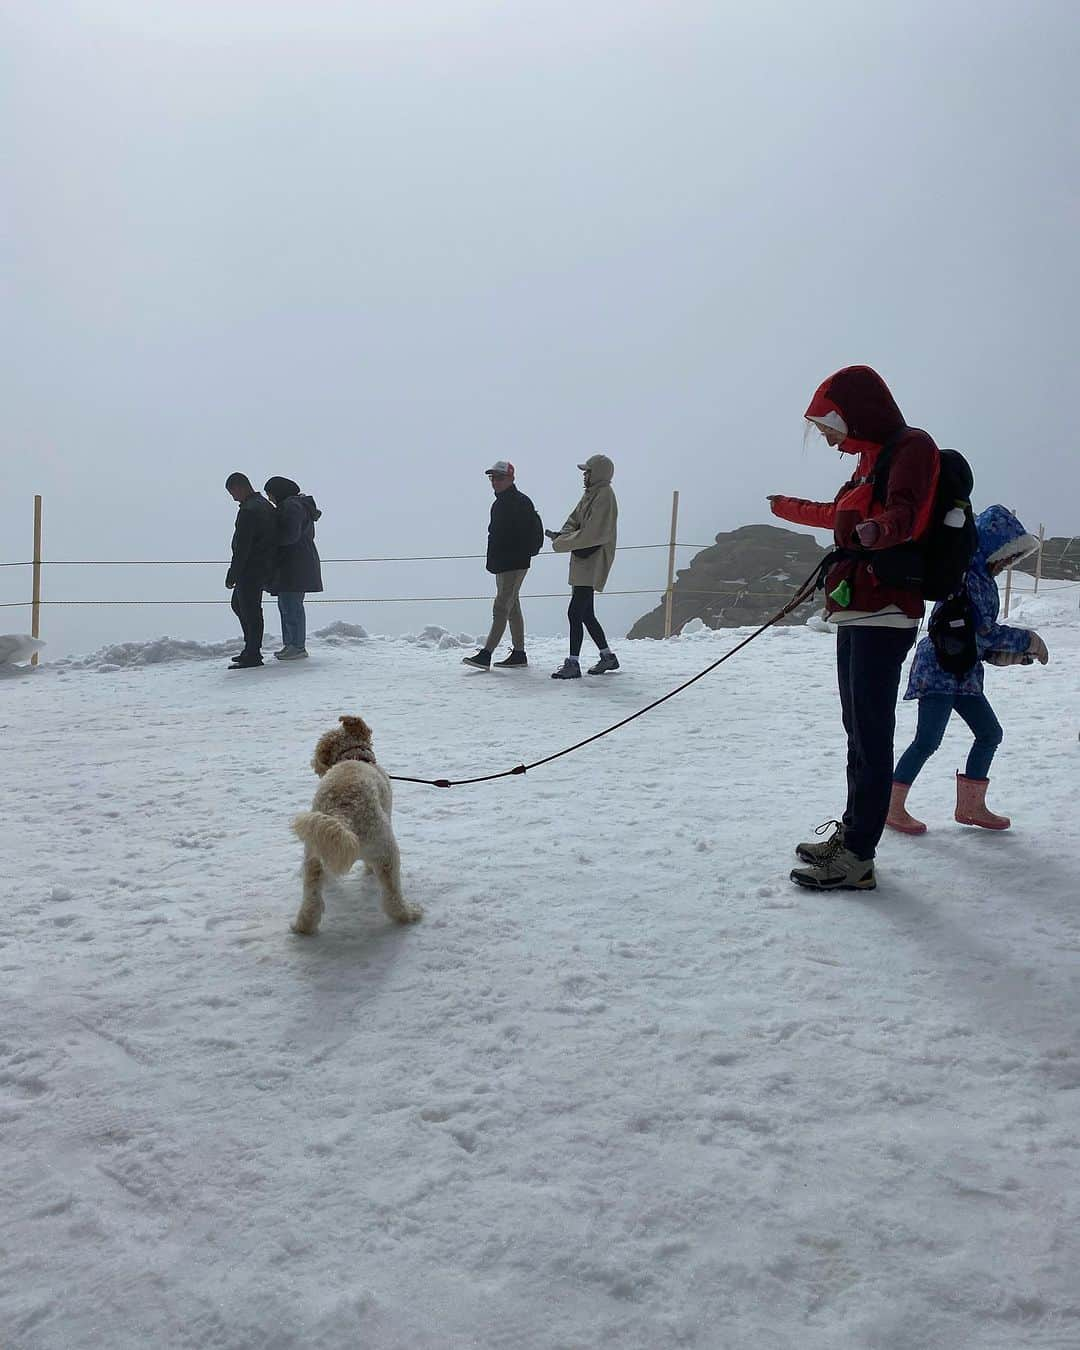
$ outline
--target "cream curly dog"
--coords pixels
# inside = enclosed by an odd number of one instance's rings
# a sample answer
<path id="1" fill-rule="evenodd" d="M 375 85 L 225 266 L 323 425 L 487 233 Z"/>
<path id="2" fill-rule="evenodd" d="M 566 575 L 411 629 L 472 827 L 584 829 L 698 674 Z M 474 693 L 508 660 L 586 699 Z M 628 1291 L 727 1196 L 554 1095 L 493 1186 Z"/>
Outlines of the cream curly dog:
<path id="1" fill-rule="evenodd" d="M 341 716 L 341 726 L 322 735 L 316 746 L 311 766 L 322 779 L 313 799 L 312 809 L 297 816 L 292 827 L 305 846 L 302 902 L 291 929 L 298 934 L 315 935 L 324 911 L 322 892 L 324 872 L 344 876 L 358 859 L 364 859 L 367 871 L 376 875 L 383 892 L 384 913 L 401 924 L 421 919 L 422 909 L 407 904 L 401 893 L 399 849 L 391 826 L 392 792 L 390 780 L 377 764 L 371 748 L 372 731 L 361 717 Z"/>

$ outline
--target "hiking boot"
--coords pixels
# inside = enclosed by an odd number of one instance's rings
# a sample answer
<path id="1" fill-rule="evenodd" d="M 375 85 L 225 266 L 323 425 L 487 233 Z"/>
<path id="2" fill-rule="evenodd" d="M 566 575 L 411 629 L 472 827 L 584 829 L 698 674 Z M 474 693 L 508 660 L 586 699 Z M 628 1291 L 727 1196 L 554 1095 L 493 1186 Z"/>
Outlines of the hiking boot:
<path id="1" fill-rule="evenodd" d="M 491 657 L 492 653 L 486 649 L 481 649 L 475 655 L 464 658 L 462 663 L 474 667 L 486 670 L 490 668 L 491 664 Z"/>
<path id="2" fill-rule="evenodd" d="M 835 820 L 828 820 L 814 830 L 816 835 L 823 835 L 830 827 L 834 827 L 832 835 L 826 840 L 819 843 L 805 842 L 798 844 L 795 851 L 798 858 L 806 863 L 813 864 L 830 861 L 837 852 L 844 847 L 845 830 L 842 822 Z"/>
<path id="3" fill-rule="evenodd" d="M 309 656 L 305 648 L 291 647 L 287 647 L 274 654 L 279 660 L 288 661 L 305 659 Z"/>
<path id="4" fill-rule="evenodd" d="M 501 668 L 522 668 L 528 665 L 526 652 L 523 650 L 513 649 L 507 657 L 502 660 L 494 662 L 494 666 Z"/>
<path id="5" fill-rule="evenodd" d="M 911 785 L 894 781 L 892 785 L 889 808 L 885 826 L 899 832 L 911 835 L 920 835 L 926 832 L 926 825 L 909 814 L 906 808 L 906 799 Z"/>
<path id="6" fill-rule="evenodd" d="M 1010 818 L 993 813 L 986 807 L 985 798 L 989 780 L 970 778 L 957 772 L 956 778 L 957 796 L 955 818 L 958 823 L 996 830 L 1004 830 L 1010 828 L 1011 822 Z"/>
<path id="7" fill-rule="evenodd" d="M 258 659 L 241 657 L 233 660 L 227 669 L 233 670 L 253 668 L 263 666 L 264 663 L 260 655 Z"/>
<path id="8" fill-rule="evenodd" d="M 597 664 L 587 670 L 589 675 L 597 675 L 602 674 L 619 669 L 619 661 L 613 652 L 609 651 L 605 652 L 601 652 Z"/>
<path id="9" fill-rule="evenodd" d="M 579 662 L 577 658 L 567 657 L 560 668 L 551 674 L 551 679 L 574 679 L 581 678 L 581 671 Z"/>
<path id="10" fill-rule="evenodd" d="M 870 890 L 876 887 L 873 859 L 859 859 L 848 849 L 841 847 L 830 858 L 811 866 L 793 869 L 789 878 L 801 886 L 819 890 L 845 889 Z"/>

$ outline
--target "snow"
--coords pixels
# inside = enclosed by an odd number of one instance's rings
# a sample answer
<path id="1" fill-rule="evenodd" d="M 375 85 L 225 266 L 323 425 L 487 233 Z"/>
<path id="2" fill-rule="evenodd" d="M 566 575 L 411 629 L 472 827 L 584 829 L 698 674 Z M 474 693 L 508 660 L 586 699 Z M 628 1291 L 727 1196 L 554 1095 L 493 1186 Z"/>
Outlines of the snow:
<path id="1" fill-rule="evenodd" d="M 44 642 L 32 636 L 23 634 L 0 634 L 0 666 L 6 673 L 10 673 L 10 669 L 21 663 L 28 662 L 33 655 L 44 648 Z"/>
<path id="2" fill-rule="evenodd" d="M 795 842 L 841 807 L 843 748 L 829 638 L 810 626 L 774 629 L 693 688 L 612 736 L 526 776 L 452 791 L 397 784 L 396 817 L 407 894 L 427 911 L 415 929 L 389 926 L 362 874 L 333 884 L 321 936 L 302 940 L 287 931 L 299 899 L 298 847 L 287 826 L 316 785 L 308 765 L 315 738 L 343 712 L 363 713 L 390 772 L 459 778 L 545 755 L 626 715 L 711 662 L 746 632 L 704 629 L 675 641 L 622 644 L 618 676 L 553 683 L 561 641 L 531 641 L 528 671 L 473 673 L 459 664 L 468 636 L 433 627 L 406 639 L 382 639 L 339 623 L 310 639 L 311 661 L 236 673 L 224 668 L 234 644 L 126 643 L 4 684 L 1 868 L 7 881 L 0 949 L 0 1116 L 4 1212 L 0 1315 L 5 1350 L 167 1346 L 181 1350 L 465 1350 L 704 1347 L 708 1350 L 1009 1350 L 1080 1345 L 1080 863 L 1075 825 L 1080 634 L 1074 592 L 1019 601 L 1029 623 L 1038 608 L 1051 665 L 988 671 L 987 686 L 1006 731 L 989 798 L 1015 825 L 997 836 L 951 823 L 952 776 L 968 740 L 955 724 L 910 799 L 930 833 L 883 840 L 876 893 L 812 895 L 787 882 Z M 914 728 L 915 706 L 901 704 L 899 744 Z"/>

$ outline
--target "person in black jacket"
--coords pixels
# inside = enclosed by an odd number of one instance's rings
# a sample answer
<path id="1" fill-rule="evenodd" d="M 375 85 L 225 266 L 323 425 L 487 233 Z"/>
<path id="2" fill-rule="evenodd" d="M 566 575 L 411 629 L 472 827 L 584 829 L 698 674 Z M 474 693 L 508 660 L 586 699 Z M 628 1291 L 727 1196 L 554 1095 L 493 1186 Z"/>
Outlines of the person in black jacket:
<path id="1" fill-rule="evenodd" d="M 306 620 L 304 598 L 306 593 L 322 591 L 321 565 L 315 542 L 315 523 L 322 514 L 311 497 L 302 493 L 295 482 L 283 477 L 271 477 L 264 486 L 267 497 L 276 508 L 277 544 L 274 576 L 270 589 L 277 597 L 281 623 L 282 648 L 273 654 L 280 660 L 306 659 Z"/>
<path id="2" fill-rule="evenodd" d="M 497 593 L 493 608 L 492 626 L 483 647 L 475 655 L 464 658 L 464 664 L 488 670 L 492 664 L 492 655 L 509 622 L 512 642 L 511 654 L 494 665 L 506 668 L 527 667 L 524 621 L 519 598 L 520 589 L 535 554 L 540 551 L 543 541 L 543 526 L 531 500 L 516 488 L 514 464 L 501 459 L 485 471 L 496 496 L 490 513 L 486 567 L 496 578 Z"/>
<path id="3" fill-rule="evenodd" d="M 232 541 L 232 556 L 225 583 L 233 592 L 231 606 L 241 624 L 245 643 L 242 653 L 232 661 L 232 668 L 248 668 L 262 665 L 261 648 L 263 633 L 262 593 L 271 584 L 276 540 L 275 512 L 270 503 L 255 490 L 246 475 L 237 472 L 229 475 L 225 483 L 226 490 L 239 505 Z"/>

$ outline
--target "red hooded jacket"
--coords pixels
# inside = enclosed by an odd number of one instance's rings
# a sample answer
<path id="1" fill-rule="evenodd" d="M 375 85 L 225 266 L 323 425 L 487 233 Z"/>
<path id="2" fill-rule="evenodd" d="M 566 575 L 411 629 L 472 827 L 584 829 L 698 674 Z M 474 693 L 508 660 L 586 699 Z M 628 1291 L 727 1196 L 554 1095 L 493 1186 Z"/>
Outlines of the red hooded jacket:
<path id="1" fill-rule="evenodd" d="M 923 617 L 923 598 L 915 591 L 881 584 L 872 569 L 872 553 L 919 538 L 930 524 L 940 467 L 939 449 L 927 433 L 908 427 L 884 380 L 868 366 L 851 366 L 836 372 L 819 386 L 804 416 L 809 419 L 826 417 L 830 412 L 841 415 L 849 433 L 838 449 L 859 457 L 854 475 L 841 488 L 832 502 L 816 502 L 781 496 L 772 501 L 773 514 L 793 523 L 832 530 L 838 547 L 861 548 L 854 527 L 871 518 L 882 531 L 867 559 L 842 559 L 831 569 L 826 583 L 827 613 L 850 611 L 876 612 L 894 605 L 914 620 Z M 872 472 L 884 443 L 895 437 L 885 503 L 872 503 Z M 829 595 L 845 577 L 852 590 L 850 605 L 841 608 Z"/>

